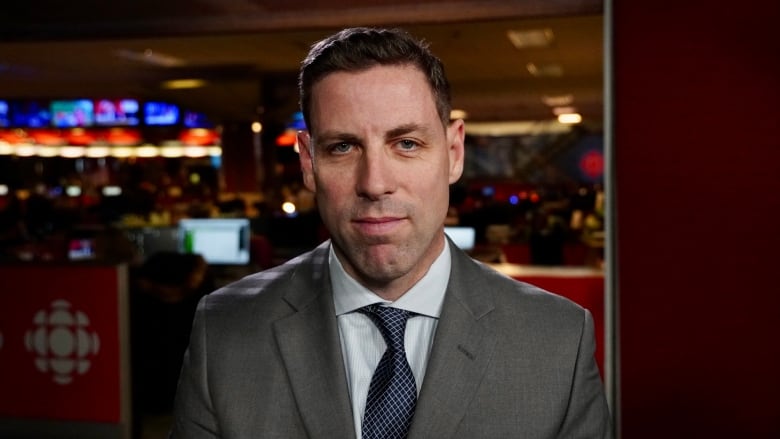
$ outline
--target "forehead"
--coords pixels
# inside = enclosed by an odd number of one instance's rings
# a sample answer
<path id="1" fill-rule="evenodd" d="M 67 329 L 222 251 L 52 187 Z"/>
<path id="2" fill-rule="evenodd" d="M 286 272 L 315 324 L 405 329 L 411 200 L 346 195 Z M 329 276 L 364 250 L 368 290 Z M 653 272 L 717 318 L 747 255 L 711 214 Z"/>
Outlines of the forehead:
<path id="1" fill-rule="evenodd" d="M 340 71 L 331 73 L 318 81 L 312 88 L 311 117 L 315 129 L 327 125 L 349 121 L 356 123 L 369 121 L 373 118 L 393 119 L 414 118 L 414 122 L 423 123 L 429 119 L 438 120 L 435 97 L 426 77 L 417 67 L 409 65 L 394 65 L 390 66 L 377 66 L 358 71 Z"/>

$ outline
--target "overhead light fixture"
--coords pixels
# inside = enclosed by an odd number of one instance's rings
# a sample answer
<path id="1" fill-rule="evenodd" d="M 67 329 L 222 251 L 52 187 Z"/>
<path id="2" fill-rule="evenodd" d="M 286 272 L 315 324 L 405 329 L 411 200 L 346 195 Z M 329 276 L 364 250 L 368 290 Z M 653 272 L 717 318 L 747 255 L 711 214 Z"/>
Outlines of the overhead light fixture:
<path id="1" fill-rule="evenodd" d="M 161 83 L 161 87 L 165 89 L 186 89 L 199 88 L 204 86 L 208 83 L 202 79 L 197 79 L 189 78 L 187 79 L 182 79 L 168 80 Z"/>
<path id="2" fill-rule="evenodd" d="M 110 156 L 118 158 L 127 158 L 133 156 L 133 148 L 125 146 L 115 147 L 111 148 Z"/>
<path id="3" fill-rule="evenodd" d="M 106 146 L 89 146 L 86 151 L 86 156 L 93 158 L 99 158 L 108 157 L 110 154 L 110 148 Z"/>
<path id="4" fill-rule="evenodd" d="M 108 185 L 103 187 L 101 193 L 102 191 L 103 196 L 109 197 L 113 197 L 118 196 L 122 194 L 122 190 L 121 187 L 113 185 Z"/>
<path id="5" fill-rule="evenodd" d="M 36 155 L 40 157 L 56 157 L 60 152 L 58 147 L 50 146 L 46 145 L 42 145 L 37 148 Z"/>
<path id="6" fill-rule="evenodd" d="M 531 62 L 526 65 L 528 72 L 532 75 L 538 77 L 559 77 L 563 76 L 563 69 L 561 65 L 553 63 L 549 64 L 541 65 Z"/>
<path id="7" fill-rule="evenodd" d="M 513 121 L 491 122 L 473 122 L 466 125 L 466 133 L 470 135 L 487 136 L 533 135 L 556 134 L 564 133 L 570 131 L 570 127 L 552 120 L 546 121 L 532 121 Z"/>
<path id="8" fill-rule="evenodd" d="M 552 43 L 554 39 L 554 34 L 552 30 L 548 28 L 542 29 L 514 30 L 507 31 L 506 35 L 510 41 L 517 49 L 538 48 L 549 47 Z"/>
<path id="9" fill-rule="evenodd" d="M 557 107 L 568 106 L 572 104 L 574 100 L 574 96 L 570 94 L 565 94 L 563 95 L 554 96 L 550 96 L 544 95 L 541 99 L 544 104 L 550 107 Z"/>
<path id="10" fill-rule="evenodd" d="M 178 67 L 186 64 L 185 60 L 170 55 L 159 52 L 156 52 L 151 49 L 146 49 L 142 51 L 135 51 L 127 49 L 120 49 L 114 52 L 117 57 L 163 67 Z"/>
<path id="11" fill-rule="evenodd" d="M 34 156 L 37 152 L 37 147 L 29 143 L 21 143 L 16 145 L 15 154 L 18 156 L 25 157 Z"/>
<path id="12" fill-rule="evenodd" d="M 130 151 L 132 155 L 133 151 L 137 157 L 147 158 L 156 157 L 160 155 L 158 148 L 152 145 L 145 144 L 136 148 L 134 152 L 131 148 Z"/>
<path id="13" fill-rule="evenodd" d="M 86 152 L 86 148 L 82 146 L 68 145 L 59 148 L 59 155 L 63 157 L 70 158 L 77 158 L 85 156 Z"/>
<path id="14" fill-rule="evenodd" d="M 562 114 L 572 113 L 576 113 L 577 111 L 576 107 L 570 106 L 564 106 L 560 107 L 556 107 L 552 109 L 553 114 L 557 116 L 561 115 Z"/>
<path id="15" fill-rule="evenodd" d="M 563 113 L 559 114 L 557 118 L 559 123 L 571 125 L 572 124 L 577 124 L 581 122 L 583 117 L 578 113 Z"/>
<path id="16" fill-rule="evenodd" d="M 450 119 L 453 120 L 461 119 L 465 119 L 469 116 L 468 115 L 466 111 L 461 109 L 452 109 L 450 115 Z"/>

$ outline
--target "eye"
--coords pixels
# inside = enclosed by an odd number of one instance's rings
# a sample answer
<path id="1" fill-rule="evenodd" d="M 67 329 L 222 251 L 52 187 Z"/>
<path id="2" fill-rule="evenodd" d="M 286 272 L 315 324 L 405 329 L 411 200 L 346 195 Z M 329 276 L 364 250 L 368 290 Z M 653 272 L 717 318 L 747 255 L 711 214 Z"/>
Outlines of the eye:
<path id="1" fill-rule="evenodd" d="M 329 145 L 328 149 L 331 153 L 338 154 L 344 154 L 349 152 L 353 148 L 353 144 L 346 142 L 340 142 Z"/>
<path id="2" fill-rule="evenodd" d="M 399 141 L 398 140 L 397 144 L 401 150 L 406 151 L 412 151 L 418 148 L 419 147 L 419 143 L 415 141 L 408 139 L 403 139 Z"/>

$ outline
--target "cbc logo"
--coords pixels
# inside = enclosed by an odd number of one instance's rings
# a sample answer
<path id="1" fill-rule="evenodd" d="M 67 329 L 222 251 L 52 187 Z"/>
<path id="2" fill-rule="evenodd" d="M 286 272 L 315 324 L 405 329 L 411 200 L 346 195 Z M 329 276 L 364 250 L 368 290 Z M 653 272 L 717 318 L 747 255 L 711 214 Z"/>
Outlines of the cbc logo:
<path id="1" fill-rule="evenodd" d="M 54 300 L 48 309 L 42 309 L 37 312 L 33 319 L 34 328 L 27 331 L 25 335 L 25 343 L 27 351 L 36 354 L 35 365 L 40 372 L 51 375 L 54 382 L 63 385 L 71 383 L 75 375 L 83 375 L 89 371 L 91 364 L 91 359 L 96 356 L 100 347 L 98 334 L 91 330 L 88 316 L 82 311 L 71 309 L 71 304 L 65 300 Z"/>

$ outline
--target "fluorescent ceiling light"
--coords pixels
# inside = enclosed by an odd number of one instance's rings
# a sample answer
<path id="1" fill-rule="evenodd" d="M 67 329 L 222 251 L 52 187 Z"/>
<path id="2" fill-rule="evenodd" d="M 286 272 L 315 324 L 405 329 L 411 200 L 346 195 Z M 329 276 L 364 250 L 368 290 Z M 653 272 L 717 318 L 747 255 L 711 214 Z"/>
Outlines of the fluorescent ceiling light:
<path id="1" fill-rule="evenodd" d="M 552 30 L 548 28 L 543 29 L 515 30 L 507 30 L 507 36 L 511 43 L 518 49 L 546 47 L 550 46 L 555 38 Z"/>
<path id="2" fill-rule="evenodd" d="M 161 88 L 170 89 L 188 89 L 197 88 L 205 86 L 207 82 L 202 79 L 178 79 L 165 81 L 161 84 Z"/>
<path id="3" fill-rule="evenodd" d="M 542 102 L 546 105 L 550 107 L 556 107 L 567 106 L 572 104 L 574 100 L 574 96 L 570 94 L 564 94 L 566 95 L 550 96 L 545 95 L 541 97 Z"/>
<path id="4" fill-rule="evenodd" d="M 541 65 L 531 62 L 526 65 L 528 72 L 532 75 L 538 77 L 558 77 L 563 76 L 563 69 L 561 65 L 553 63 L 549 64 Z"/>
<path id="5" fill-rule="evenodd" d="M 557 116 L 561 115 L 562 114 L 570 114 L 578 112 L 576 111 L 578 110 L 574 107 L 570 106 L 567 106 L 563 107 L 556 107 L 552 109 L 553 114 Z"/>
<path id="6" fill-rule="evenodd" d="M 558 115 L 558 122 L 565 124 L 577 124 L 581 122 L 583 117 L 578 113 L 565 113 Z"/>
<path id="7" fill-rule="evenodd" d="M 146 49 L 143 51 L 136 51 L 125 49 L 120 49 L 114 52 L 117 57 L 163 67 L 175 67 L 182 66 L 186 64 L 185 60 L 159 52 L 156 52 L 151 49 Z"/>
<path id="8" fill-rule="evenodd" d="M 466 134 L 472 135 L 495 136 L 520 135 L 536 135 L 562 133 L 570 131 L 570 127 L 553 120 L 549 121 L 517 121 L 495 122 L 475 122 L 465 123 Z"/>
<path id="9" fill-rule="evenodd" d="M 453 120 L 462 119 L 466 119 L 468 115 L 466 111 L 461 109 L 452 109 L 450 115 L 450 119 Z"/>

